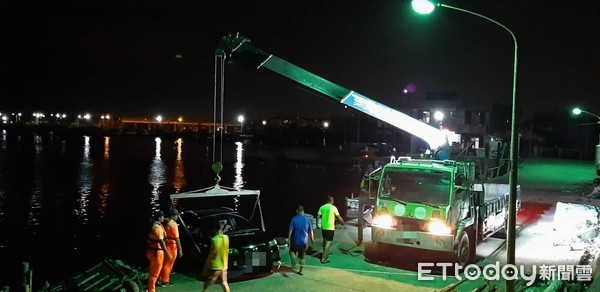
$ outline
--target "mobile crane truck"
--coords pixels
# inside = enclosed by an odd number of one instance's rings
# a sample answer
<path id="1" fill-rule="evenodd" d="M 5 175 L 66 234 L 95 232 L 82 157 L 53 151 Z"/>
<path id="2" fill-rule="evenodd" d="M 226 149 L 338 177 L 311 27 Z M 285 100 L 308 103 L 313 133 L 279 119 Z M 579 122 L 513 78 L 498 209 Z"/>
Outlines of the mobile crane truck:
<path id="1" fill-rule="evenodd" d="M 475 163 L 466 161 L 414 159 L 406 157 L 396 158 L 392 157 L 388 163 L 368 174 L 361 184 L 368 194 L 376 194 L 374 199 L 375 211 L 372 223 L 372 243 L 364 254 L 367 258 L 375 252 L 387 254 L 396 248 L 423 249 L 443 252 L 454 255 L 460 264 L 466 264 L 473 261 L 477 243 L 506 228 L 508 215 L 509 185 L 485 183 L 476 180 Z M 448 140 L 445 132 L 366 97 L 354 91 L 347 89 L 253 46 L 248 39 L 238 34 L 229 34 L 222 38 L 215 52 L 216 56 L 225 59 L 240 59 L 250 63 L 258 68 L 266 68 L 338 102 L 363 112 L 422 139 L 437 153 L 447 150 Z M 517 210 L 520 210 L 520 187 L 517 185 Z M 359 227 L 359 239 L 362 239 L 362 227 Z"/>

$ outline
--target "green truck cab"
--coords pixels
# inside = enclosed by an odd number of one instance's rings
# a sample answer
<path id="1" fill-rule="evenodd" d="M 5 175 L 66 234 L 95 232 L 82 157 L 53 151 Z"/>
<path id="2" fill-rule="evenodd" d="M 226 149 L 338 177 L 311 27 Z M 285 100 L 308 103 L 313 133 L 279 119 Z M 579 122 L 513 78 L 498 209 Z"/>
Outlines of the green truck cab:
<path id="1" fill-rule="evenodd" d="M 367 259 L 372 252 L 387 253 L 395 248 L 406 249 L 423 249 L 455 255 L 457 262 L 464 265 L 473 262 L 477 244 L 496 233 L 505 229 L 508 216 L 509 184 L 493 184 L 476 181 L 474 163 L 465 161 L 412 159 L 404 157 L 391 159 L 390 163 L 386 164 L 373 176 L 378 178 L 375 205 L 375 213 L 373 217 L 371 234 L 373 244 L 369 245 L 365 255 Z M 517 186 L 517 208 L 520 208 L 520 188 Z"/>

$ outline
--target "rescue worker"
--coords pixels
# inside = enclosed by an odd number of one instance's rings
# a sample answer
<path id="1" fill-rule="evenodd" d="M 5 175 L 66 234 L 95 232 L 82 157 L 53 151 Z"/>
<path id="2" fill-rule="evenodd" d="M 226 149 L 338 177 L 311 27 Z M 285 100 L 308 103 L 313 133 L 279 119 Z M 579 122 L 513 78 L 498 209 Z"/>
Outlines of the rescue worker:
<path id="1" fill-rule="evenodd" d="M 147 247 L 146 256 L 150 263 L 147 285 L 147 292 L 156 292 L 156 284 L 162 268 L 165 257 L 170 261 L 172 257 L 167 249 L 164 241 L 165 235 L 165 231 L 162 223 L 164 220 L 164 213 L 161 211 L 156 211 L 152 216 L 152 224 L 150 232 L 147 239 Z"/>
<path id="2" fill-rule="evenodd" d="M 335 219 L 337 218 L 342 225 L 344 225 L 344 221 L 342 217 L 341 217 L 337 208 L 334 204 L 334 199 L 332 196 L 328 196 L 328 202 L 319 208 L 318 212 L 318 216 L 321 220 L 322 235 L 323 241 L 323 251 L 321 259 L 321 263 L 325 264 L 330 262 L 328 259 L 330 247 L 334 237 L 335 225 Z"/>
<path id="3" fill-rule="evenodd" d="M 288 238 L 288 242 L 290 246 L 289 252 L 292 266 L 292 270 L 296 268 L 296 257 L 299 257 L 299 269 L 297 273 L 299 275 L 303 275 L 303 270 L 305 263 L 305 254 L 310 242 L 314 244 L 314 235 L 310 221 L 304 214 L 304 209 L 302 205 L 299 205 L 296 210 L 297 214 L 291 219 L 289 227 Z"/>
<path id="4" fill-rule="evenodd" d="M 223 292 L 229 292 L 230 290 L 227 279 L 228 260 L 229 248 L 229 237 L 223 233 L 223 229 L 225 226 L 216 220 L 209 223 L 210 228 L 215 234 L 211 239 L 211 244 L 205 264 L 202 273 L 205 278 L 204 280 L 203 291 L 207 291 L 208 287 L 219 279 Z"/>
<path id="5" fill-rule="evenodd" d="M 175 261 L 177 257 L 182 257 L 183 253 L 179 235 L 177 219 L 180 214 L 177 209 L 173 208 L 167 211 L 168 216 L 163 224 L 165 228 L 166 235 L 165 240 L 166 247 L 169 253 L 172 257 L 170 260 L 165 258 L 161 272 L 160 278 L 160 282 L 159 286 L 171 285 L 170 279 L 170 275 Z"/>

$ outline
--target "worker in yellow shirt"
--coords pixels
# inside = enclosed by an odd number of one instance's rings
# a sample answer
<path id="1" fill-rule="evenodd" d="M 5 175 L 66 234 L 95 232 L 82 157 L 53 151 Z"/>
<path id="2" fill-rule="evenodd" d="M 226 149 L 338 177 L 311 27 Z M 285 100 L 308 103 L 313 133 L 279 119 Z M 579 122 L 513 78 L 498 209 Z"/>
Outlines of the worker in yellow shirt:
<path id="1" fill-rule="evenodd" d="M 215 221 L 210 223 L 212 231 L 216 233 L 212 238 L 210 247 L 203 271 L 203 275 L 206 275 L 203 290 L 204 292 L 213 283 L 220 279 L 220 284 L 224 292 L 229 292 L 230 290 L 227 280 L 228 259 L 229 245 L 229 237 L 223 233 L 223 226 L 217 221 Z"/>

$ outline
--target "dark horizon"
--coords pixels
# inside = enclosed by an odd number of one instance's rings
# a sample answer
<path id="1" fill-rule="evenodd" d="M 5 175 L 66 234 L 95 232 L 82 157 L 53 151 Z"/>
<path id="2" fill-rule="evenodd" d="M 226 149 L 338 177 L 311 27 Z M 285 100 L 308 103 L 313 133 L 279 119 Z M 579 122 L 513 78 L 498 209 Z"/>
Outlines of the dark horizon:
<path id="1" fill-rule="evenodd" d="M 255 46 L 347 88 L 352 89 L 392 107 L 402 108 L 406 105 L 403 90 L 411 83 L 415 88 L 408 98 L 423 99 L 428 92 L 453 91 L 468 103 L 477 106 L 489 107 L 492 102 L 511 104 L 513 45 L 510 35 L 500 27 L 477 17 L 442 8 L 427 16 L 416 15 L 410 8 L 410 1 L 306 1 L 283 3 L 267 0 L 247 2 L 212 1 L 197 1 L 139 3 L 135 1 L 114 1 L 61 3 L 5 1 L 0 2 L 0 21 L 4 45 L 0 49 L 1 90 L 0 111 L 93 112 L 117 115 L 182 116 L 195 120 L 213 118 L 214 51 L 220 38 L 230 32 L 239 32 L 251 39 Z M 537 111 L 566 111 L 575 104 L 594 112 L 600 112 L 600 6 L 597 1 L 563 1 L 477 1 L 445 1 L 451 5 L 471 10 L 496 20 L 510 28 L 516 35 L 519 43 L 518 96 L 522 121 Z M 240 113 L 255 121 L 265 116 L 287 115 L 306 116 L 343 116 L 352 113 L 266 70 L 248 70 L 235 64 L 226 67 L 225 114 L 234 118 Z"/>

